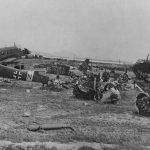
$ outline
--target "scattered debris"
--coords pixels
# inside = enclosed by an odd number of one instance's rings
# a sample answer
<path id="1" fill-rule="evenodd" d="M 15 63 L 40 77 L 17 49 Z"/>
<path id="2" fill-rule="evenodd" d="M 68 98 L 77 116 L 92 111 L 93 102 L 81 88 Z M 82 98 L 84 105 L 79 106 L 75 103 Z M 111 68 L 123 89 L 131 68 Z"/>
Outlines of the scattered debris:
<path id="1" fill-rule="evenodd" d="M 25 111 L 23 115 L 23 117 L 30 117 L 31 116 L 31 112 L 29 111 Z"/>
<path id="2" fill-rule="evenodd" d="M 103 96 L 101 102 L 106 103 L 116 104 L 121 98 L 120 93 L 118 89 L 118 85 L 117 82 L 113 82 L 111 83 L 107 83 L 104 88 L 103 92 Z"/>
<path id="3" fill-rule="evenodd" d="M 102 75 L 102 78 L 103 82 L 108 82 L 110 78 L 110 76 L 109 72 L 108 72 L 105 70 Z"/>
<path id="4" fill-rule="evenodd" d="M 77 79 L 73 88 L 73 95 L 78 98 L 80 99 L 91 100 L 96 100 L 96 101 L 101 99 L 102 97 L 102 95 L 99 82 L 100 80 L 100 76 L 99 74 L 97 75 L 91 74 L 87 76 L 83 76 L 83 78 L 81 78 Z"/>
<path id="5" fill-rule="evenodd" d="M 103 105 L 102 103 L 117 104 L 121 98 L 124 100 L 121 96 L 122 92 L 120 86 L 127 88 L 127 92 L 135 86 L 134 84 L 129 84 L 128 82 L 129 78 L 127 74 L 123 74 L 114 72 L 114 70 L 110 73 L 105 70 L 104 73 L 98 69 L 96 73 L 92 70 L 90 70 L 90 66 L 86 63 L 81 65 L 79 70 L 77 66 L 71 69 L 77 68 L 81 75 L 75 75 L 71 74 L 70 70 L 66 70 L 71 66 L 63 67 L 66 65 L 59 65 L 55 64 L 55 69 L 50 71 L 50 78 L 52 72 L 56 74 L 56 78 L 49 80 L 49 77 L 45 75 L 42 76 L 39 72 L 29 70 L 25 71 L 7 67 L 5 68 L 0 66 L 1 73 L 3 76 L 19 80 L 29 81 L 34 81 L 39 82 L 44 84 L 43 88 L 56 91 L 61 91 L 65 88 L 70 90 L 63 90 L 67 93 L 49 92 L 45 92 L 37 90 L 35 93 L 34 91 L 41 88 L 38 86 L 34 86 L 32 93 L 28 86 L 25 92 L 24 88 L 22 92 L 30 93 L 29 95 L 36 93 L 38 95 L 32 95 L 31 99 L 28 99 L 28 101 L 33 101 L 31 104 L 26 104 L 32 107 L 30 108 L 37 109 L 32 111 L 38 112 L 34 118 L 36 123 L 36 118 L 41 124 L 32 125 L 27 126 L 28 131 L 36 132 L 54 130 L 68 129 L 74 131 L 74 129 L 68 125 L 48 124 L 42 124 L 43 123 L 47 123 L 56 119 L 60 119 L 62 123 L 66 122 L 69 124 L 76 122 L 79 122 L 76 126 L 82 124 L 81 128 L 78 132 L 84 133 L 83 137 L 91 136 L 91 140 L 92 140 L 99 135 L 93 136 L 92 131 L 89 136 L 86 130 L 92 130 L 93 122 L 97 122 L 95 121 L 98 120 L 98 126 L 94 126 L 95 131 L 102 131 L 101 127 L 105 126 L 105 122 L 109 124 L 109 120 L 103 120 L 103 118 L 111 117 L 115 114 L 112 110 L 117 109 L 118 112 L 118 108 L 114 105 Z M 139 115 L 150 115 L 150 99 L 148 95 L 146 95 L 144 90 L 144 94 L 139 94 L 137 97 L 136 105 L 139 110 Z M 32 112 L 27 110 L 21 116 L 21 120 L 27 120 L 31 121 Z M 10 108 L 14 108 L 14 115 L 21 111 L 22 113 L 22 105 L 21 108 L 18 104 L 14 106 L 16 107 L 11 106 Z M 80 101 L 76 102 L 74 98 L 67 98 L 67 96 L 72 96 L 72 88 L 73 86 L 73 95 L 77 98 L 85 100 L 84 102 Z M 59 108 L 61 108 L 59 115 L 50 116 L 53 109 L 57 112 Z M 109 113 L 102 118 L 103 115 L 100 109 L 105 109 L 107 106 L 108 110 L 103 110 Z M 65 81 L 66 77 L 60 75 L 71 76 L 70 81 Z M 86 100 L 93 100 L 97 102 L 103 102 L 99 104 L 101 105 L 96 105 L 97 103 L 90 102 Z M 94 118 L 92 121 L 92 126 L 90 126 L 88 121 L 93 117 Z M 1 94 L 5 94 L 2 98 L 3 102 L 7 93 L 1 92 Z M 14 85 L 19 83 L 15 80 L 16 84 L 12 84 L 13 90 L 16 90 Z M 80 123 L 80 120 L 84 115 L 84 121 Z M 116 122 L 114 121 L 111 125 L 116 127 Z M 26 127 L 24 122 L 23 127 L 26 133 Z M 79 138 L 81 137 L 73 137 L 72 141 L 73 140 Z M 64 109 L 66 113 L 62 114 L 62 109 Z M 89 116 L 85 116 L 88 112 L 91 113 Z M 131 100 L 135 95 L 132 92 L 132 94 Z M 123 108 L 121 106 L 122 102 L 121 100 L 119 107 Z M 66 131 L 62 131 L 58 134 L 62 134 Z M 149 90 L 148 86 L 143 88 Z M 16 115 L 17 124 L 19 121 Z M 34 133 L 35 136 L 41 133 Z M 99 116 L 95 116 L 98 111 Z M 21 96 L 22 100 L 23 100 L 21 93 L 18 102 Z M 100 121 L 103 125 L 99 126 Z M 37 102 L 36 100 L 37 96 L 39 98 Z M 48 132 L 49 136 L 52 133 Z M 119 117 L 118 122 L 121 121 Z M 85 130 L 84 124 L 87 128 Z M 12 93 L 12 96 L 16 97 Z M 7 102 L 9 103 L 9 97 Z M 22 118 L 26 116 L 28 118 Z M 19 86 L 22 87 L 21 83 Z M 50 118 L 52 120 L 47 120 Z M 100 75 L 101 72 L 102 78 Z M 6 108 L 2 110 L 1 111 L 5 110 Z M 69 117 L 67 116 L 69 113 Z M 26 139 L 28 140 L 28 136 Z M 128 104 L 131 105 L 131 103 Z M 129 107 L 132 108 L 132 106 Z"/>
<path id="6" fill-rule="evenodd" d="M 72 127 L 64 125 L 58 124 L 60 125 L 56 124 L 58 125 L 54 124 L 45 124 L 43 125 L 29 125 L 27 129 L 30 131 L 35 132 L 45 130 L 45 131 L 50 130 L 56 130 L 65 129 L 69 129 L 73 131 L 75 130 L 72 128 Z"/>
<path id="7" fill-rule="evenodd" d="M 121 74 L 119 77 L 118 81 L 120 84 L 127 83 L 129 79 L 128 75 L 125 71 L 125 73 Z"/>
<path id="8" fill-rule="evenodd" d="M 89 67 L 90 60 L 88 59 L 87 59 L 79 66 L 79 70 L 83 72 L 83 74 L 87 74 L 87 70 L 91 67 Z"/>
<path id="9" fill-rule="evenodd" d="M 47 73 L 52 74 L 58 74 L 59 72 L 59 75 L 64 75 L 69 76 L 70 74 L 70 66 L 62 64 L 55 64 L 57 65 L 53 65 L 49 67 L 47 67 L 46 71 L 47 69 Z"/>

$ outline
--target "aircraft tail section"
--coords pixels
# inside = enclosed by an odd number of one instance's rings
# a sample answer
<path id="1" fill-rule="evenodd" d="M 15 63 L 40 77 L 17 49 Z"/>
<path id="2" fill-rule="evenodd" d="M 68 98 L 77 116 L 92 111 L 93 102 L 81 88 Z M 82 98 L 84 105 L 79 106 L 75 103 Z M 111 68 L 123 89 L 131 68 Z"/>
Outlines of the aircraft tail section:
<path id="1" fill-rule="evenodd" d="M 17 69 L 8 67 L 1 65 L 0 66 L 0 77 L 12 79 L 27 81 L 35 82 L 39 82 L 44 84 L 48 84 L 49 78 L 49 77 L 42 75 L 41 75 L 36 71 L 21 71 Z"/>

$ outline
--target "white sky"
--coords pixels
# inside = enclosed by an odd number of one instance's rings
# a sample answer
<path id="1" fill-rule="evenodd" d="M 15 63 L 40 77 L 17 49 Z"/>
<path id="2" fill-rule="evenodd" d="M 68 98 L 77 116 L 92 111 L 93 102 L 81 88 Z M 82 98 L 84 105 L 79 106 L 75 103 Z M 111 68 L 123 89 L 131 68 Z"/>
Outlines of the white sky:
<path id="1" fill-rule="evenodd" d="M 0 47 L 9 46 L 13 45 L 14 41 L 17 44 L 35 51 L 47 52 L 53 54 L 60 55 L 84 57 L 92 57 L 102 59 L 111 59 L 116 60 L 120 59 L 124 61 L 135 61 L 139 58 L 146 58 L 147 54 L 150 53 L 150 0 L 0 0 Z"/>

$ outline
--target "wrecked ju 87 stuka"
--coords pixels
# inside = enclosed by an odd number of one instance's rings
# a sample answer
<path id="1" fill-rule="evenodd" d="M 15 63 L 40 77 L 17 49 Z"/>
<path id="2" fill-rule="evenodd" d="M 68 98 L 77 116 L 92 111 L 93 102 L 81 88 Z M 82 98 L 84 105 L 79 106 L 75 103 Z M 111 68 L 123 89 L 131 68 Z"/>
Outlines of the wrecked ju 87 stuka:
<path id="1" fill-rule="evenodd" d="M 73 88 L 73 95 L 77 98 L 87 100 L 95 100 L 97 101 L 101 99 L 102 97 L 102 92 L 99 87 L 100 76 L 98 75 L 93 75 L 92 73 L 92 75 L 86 78 L 77 80 Z"/>
<path id="2" fill-rule="evenodd" d="M 135 84 L 135 88 L 136 88 L 141 92 L 137 95 L 136 100 L 136 107 L 138 108 L 138 112 L 135 112 L 139 114 L 139 115 L 146 116 L 150 116 L 150 94 L 149 96 L 150 89 L 147 89 L 145 88 L 146 84 L 143 84 L 143 88 L 141 84 L 140 86 L 137 84 Z"/>
<path id="3" fill-rule="evenodd" d="M 141 93 L 137 96 L 136 105 L 139 111 L 138 113 L 141 115 L 146 116 L 150 116 L 150 96 L 144 93 Z"/>

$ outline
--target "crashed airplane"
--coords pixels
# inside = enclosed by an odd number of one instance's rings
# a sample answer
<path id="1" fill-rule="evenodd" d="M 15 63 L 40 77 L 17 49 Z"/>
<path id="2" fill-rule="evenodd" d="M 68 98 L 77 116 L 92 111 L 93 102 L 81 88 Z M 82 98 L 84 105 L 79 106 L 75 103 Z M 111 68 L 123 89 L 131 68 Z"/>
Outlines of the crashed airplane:
<path id="1" fill-rule="evenodd" d="M 25 56 L 31 53 L 27 48 L 22 49 L 17 47 L 16 47 L 15 43 L 14 46 L 10 47 L 8 47 L 0 48 L 0 77 L 12 79 L 27 81 L 35 82 L 39 82 L 43 84 L 44 86 L 44 84 L 48 85 L 49 77 L 39 74 L 39 72 L 37 71 L 21 71 L 17 69 L 11 67 L 3 66 L 8 64 L 5 63 L 5 60 L 13 58 L 17 59 L 18 58 L 22 58 L 20 57 Z M 11 63 L 11 62 L 12 61 L 8 62 Z"/>
<path id="2" fill-rule="evenodd" d="M 48 85 L 49 77 L 39 74 L 39 72 L 37 71 L 21 71 L 17 69 L 1 65 L 0 66 L 0 77 L 12 79 L 27 81 L 35 82 L 39 82 L 43 84 L 44 86 L 44 84 Z"/>
<path id="3" fill-rule="evenodd" d="M 9 58 L 20 58 L 22 56 L 30 54 L 30 51 L 26 48 L 23 49 L 16 47 L 16 45 L 15 45 L 11 47 L 8 47 L 0 48 L 0 61 L 2 61 Z"/>
<path id="4" fill-rule="evenodd" d="M 150 82 L 150 60 L 148 60 L 149 55 L 148 55 L 146 60 L 141 60 L 141 59 L 136 62 L 133 66 L 133 71 L 136 76 L 137 79 L 143 80 L 147 82 Z"/>

